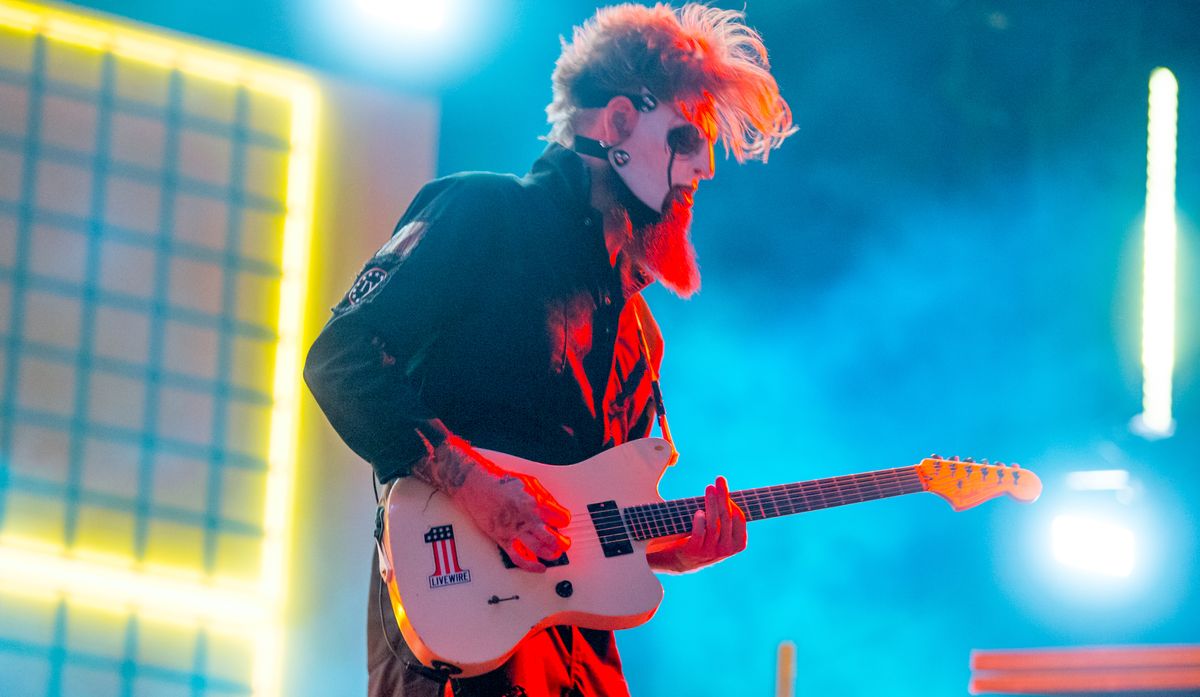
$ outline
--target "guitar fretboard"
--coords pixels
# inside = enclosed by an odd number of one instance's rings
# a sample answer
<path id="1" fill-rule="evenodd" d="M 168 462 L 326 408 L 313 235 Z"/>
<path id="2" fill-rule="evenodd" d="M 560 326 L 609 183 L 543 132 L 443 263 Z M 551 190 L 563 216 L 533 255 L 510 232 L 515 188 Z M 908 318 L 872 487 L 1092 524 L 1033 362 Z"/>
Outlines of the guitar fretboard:
<path id="1" fill-rule="evenodd" d="M 921 479 L 914 466 L 731 492 L 730 497 L 744 513 L 748 521 L 760 520 L 924 491 Z M 689 498 L 628 507 L 622 510 L 622 517 L 631 536 L 639 541 L 691 532 L 695 512 L 704 508 L 704 497 Z"/>

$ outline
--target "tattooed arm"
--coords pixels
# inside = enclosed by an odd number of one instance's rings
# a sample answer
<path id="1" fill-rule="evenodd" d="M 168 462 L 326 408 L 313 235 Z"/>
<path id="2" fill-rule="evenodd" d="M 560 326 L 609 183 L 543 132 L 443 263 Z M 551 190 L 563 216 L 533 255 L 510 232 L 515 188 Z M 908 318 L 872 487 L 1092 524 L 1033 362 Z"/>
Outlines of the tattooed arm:
<path id="1" fill-rule="evenodd" d="M 546 568 L 537 558 L 555 559 L 569 547 L 569 540 L 557 530 L 566 526 L 571 517 L 534 478 L 504 470 L 485 458 L 462 439 L 451 435 L 428 456 L 412 466 L 411 474 L 443 492 L 473 519 L 481 530 L 507 552 L 515 564 L 528 571 L 541 572 Z"/>

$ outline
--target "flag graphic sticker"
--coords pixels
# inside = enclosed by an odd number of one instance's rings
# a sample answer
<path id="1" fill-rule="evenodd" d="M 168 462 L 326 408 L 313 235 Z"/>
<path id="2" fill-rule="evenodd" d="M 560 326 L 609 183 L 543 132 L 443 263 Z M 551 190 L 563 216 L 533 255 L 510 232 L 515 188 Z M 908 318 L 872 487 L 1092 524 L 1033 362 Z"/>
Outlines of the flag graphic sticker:
<path id="1" fill-rule="evenodd" d="M 432 545 L 434 564 L 434 572 L 429 578 L 429 587 L 433 589 L 471 582 L 470 571 L 461 568 L 457 554 L 452 525 L 444 525 L 431 528 L 424 536 L 425 543 Z"/>

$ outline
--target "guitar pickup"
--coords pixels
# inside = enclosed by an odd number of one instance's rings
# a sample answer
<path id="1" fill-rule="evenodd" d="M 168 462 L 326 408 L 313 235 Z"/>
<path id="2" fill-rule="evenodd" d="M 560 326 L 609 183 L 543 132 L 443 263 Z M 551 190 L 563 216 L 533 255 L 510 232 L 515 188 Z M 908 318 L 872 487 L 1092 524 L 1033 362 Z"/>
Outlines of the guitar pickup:
<path id="1" fill-rule="evenodd" d="M 600 542 L 605 558 L 633 554 L 633 548 L 626 525 L 622 518 L 621 511 L 614 500 L 588 504 L 588 511 Z"/>
<path id="2" fill-rule="evenodd" d="M 538 561 L 548 568 L 567 565 L 569 561 L 567 554 L 564 552 L 557 559 L 549 560 L 539 558 Z M 519 568 L 511 559 L 509 555 L 503 549 L 498 546 L 498 550 L 505 568 Z"/>

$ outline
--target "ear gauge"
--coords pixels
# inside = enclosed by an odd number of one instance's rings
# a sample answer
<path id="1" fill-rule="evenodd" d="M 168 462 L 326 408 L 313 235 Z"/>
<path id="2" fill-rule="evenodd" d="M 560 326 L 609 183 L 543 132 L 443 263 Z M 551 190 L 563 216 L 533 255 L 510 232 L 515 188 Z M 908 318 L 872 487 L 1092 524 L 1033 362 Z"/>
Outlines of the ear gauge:
<path id="1" fill-rule="evenodd" d="M 613 153 L 613 161 L 616 166 L 621 167 L 625 166 L 629 162 L 631 158 L 628 152 L 623 150 L 615 150 Z"/>

